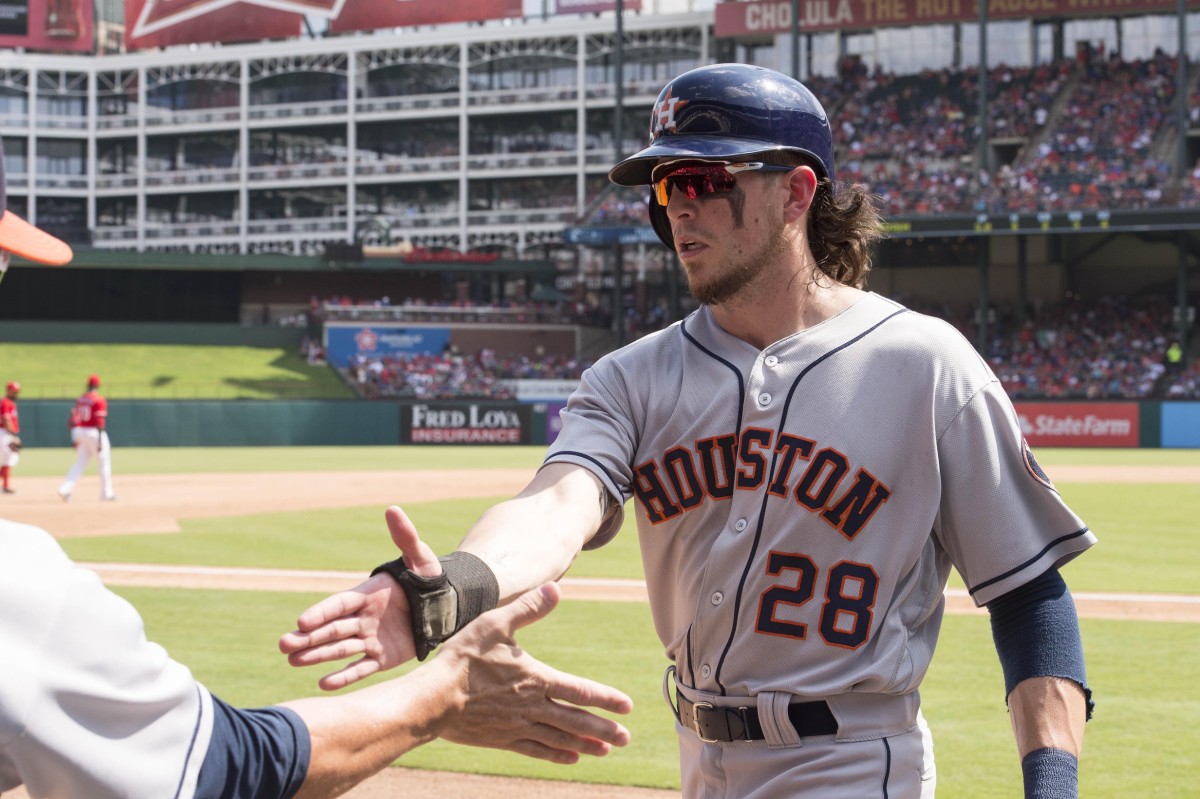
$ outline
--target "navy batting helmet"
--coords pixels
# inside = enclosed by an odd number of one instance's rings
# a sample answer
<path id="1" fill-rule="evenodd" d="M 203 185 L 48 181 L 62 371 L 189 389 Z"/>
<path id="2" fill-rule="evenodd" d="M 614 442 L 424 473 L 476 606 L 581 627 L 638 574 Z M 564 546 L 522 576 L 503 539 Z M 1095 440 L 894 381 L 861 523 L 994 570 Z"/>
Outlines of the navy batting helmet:
<path id="1" fill-rule="evenodd" d="M 609 173 L 610 180 L 618 185 L 633 186 L 651 183 L 651 172 L 660 159 L 747 160 L 773 152 L 795 151 L 809 156 L 820 178 L 835 179 L 832 135 L 828 117 L 821 103 L 803 84 L 781 73 L 763 67 L 741 64 L 719 64 L 695 68 L 671 80 L 662 90 L 652 110 L 650 122 L 650 146 L 618 163 Z"/>
<path id="2" fill-rule="evenodd" d="M 821 103 L 803 84 L 774 70 L 746 64 L 719 64 L 695 68 L 675 78 L 663 88 L 652 110 L 650 121 L 650 146 L 618 163 L 609 173 L 609 180 L 621 186 L 649 185 L 653 169 L 662 159 L 749 160 L 775 152 L 797 152 L 807 156 L 819 178 L 835 179 L 832 134 L 828 117 Z M 665 210 L 652 198 L 649 205 L 650 222 L 659 238 L 672 250 L 676 249 Z"/>

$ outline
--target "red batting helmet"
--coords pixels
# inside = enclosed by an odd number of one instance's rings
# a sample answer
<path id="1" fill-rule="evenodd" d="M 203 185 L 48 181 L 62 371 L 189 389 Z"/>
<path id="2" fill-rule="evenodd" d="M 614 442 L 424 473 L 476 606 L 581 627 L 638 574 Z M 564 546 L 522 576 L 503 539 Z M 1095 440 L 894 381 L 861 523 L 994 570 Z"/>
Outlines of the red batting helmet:
<path id="1" fill-rule="evenodd" d="M 98 375 L 93 374 L 89 376 L 87 383 L 88 388 L 99 388 L 101 381 Z"/>
<path id="2" fill-rule="evenodd" d="M 7 393 L 19 393 L 21 389 L 20 383 L 16 381 L 12 381 L 7 384 L 6 389 Z"/>

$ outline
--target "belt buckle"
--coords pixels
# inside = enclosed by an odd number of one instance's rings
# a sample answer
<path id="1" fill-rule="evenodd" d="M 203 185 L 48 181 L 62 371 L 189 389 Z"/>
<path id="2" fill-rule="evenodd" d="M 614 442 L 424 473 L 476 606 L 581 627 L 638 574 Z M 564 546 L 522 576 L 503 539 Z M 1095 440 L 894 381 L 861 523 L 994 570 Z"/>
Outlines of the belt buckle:
<path id="1" fill-rule="evenodd" d="M 720 740 L 716 738 L 705 738 L 701 727 L 699 715 L 699 710 L 714 710 L 714 704 L 707 702 L 694 703 L 692 709 L 692 718 L 693 726 L 700 740 L 706 743 L 714 743 Z"/>

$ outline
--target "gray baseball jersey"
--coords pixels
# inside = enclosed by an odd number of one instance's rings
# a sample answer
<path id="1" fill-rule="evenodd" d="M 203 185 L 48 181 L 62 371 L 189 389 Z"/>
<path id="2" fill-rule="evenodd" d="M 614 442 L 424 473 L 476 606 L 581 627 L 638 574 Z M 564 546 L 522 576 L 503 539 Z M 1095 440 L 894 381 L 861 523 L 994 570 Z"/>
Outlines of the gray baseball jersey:
<path id="1" fill-rule="evenodd" d="M 633 498 L 654 623 L 682 684 L 708 697 L 751 697 L 775 691 L 798 698 L 873 695 L 913 696 L 932 658 L 944 606 L 943 592 L 952 566 L 961 573 L 977 605 L 987 602 L 1091 547 L 1096 538 L 1063 501 L 1026 446 L 1013 406 L 988 366 L 960 334 L 943 321 L 913 312 L 873 293 L 833 318 L 761 350 L 721 330 L 707 308 L 603 358 L 586 373 L 562 416 L 563 425 L 546 462 L 572 462 L 593 471 L 616 497 Z M 595 536 L 588 548 L 607 542 L 622 523 L 618 516 Z"/>

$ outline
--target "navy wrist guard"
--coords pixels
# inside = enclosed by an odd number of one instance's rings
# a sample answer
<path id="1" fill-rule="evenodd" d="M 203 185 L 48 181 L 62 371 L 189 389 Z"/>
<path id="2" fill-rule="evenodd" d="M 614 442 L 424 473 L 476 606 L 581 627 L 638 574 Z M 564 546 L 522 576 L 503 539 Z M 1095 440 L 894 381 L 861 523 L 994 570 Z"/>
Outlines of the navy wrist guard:
<path id="1" fill-rule="evenodd" d="M 1078 759 L 1067 751 L 1051 748 L 1042 748 L 1030 752 L 1022 761 L 1025 799 L 1078 799 Z"/>
<path id="2" fill-rule="evenodd" d="M 433 649 L 483 613 L 497 606 L 499 596 L 498 583 L 494 574 L 484 561 L 469 553 L 457 551 L 439 559 L 444 572 L 436 577 L 422 577 L 411 571 L 401 558 L 380 565 L 372 571 L 372 575 L 384 571 L 394 578 L 405 592 L 409 602 L 414 641 L 418 660 L 423 661 Z"/>

